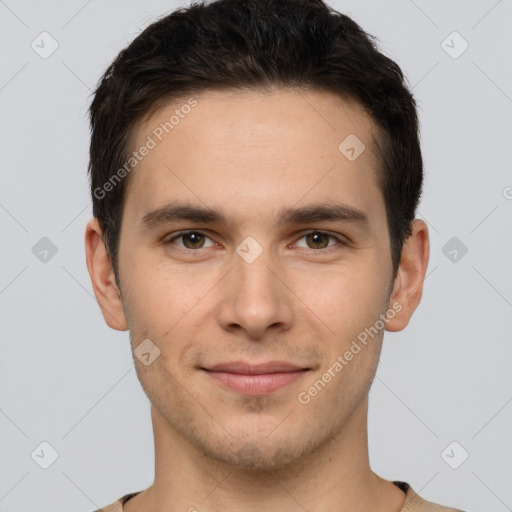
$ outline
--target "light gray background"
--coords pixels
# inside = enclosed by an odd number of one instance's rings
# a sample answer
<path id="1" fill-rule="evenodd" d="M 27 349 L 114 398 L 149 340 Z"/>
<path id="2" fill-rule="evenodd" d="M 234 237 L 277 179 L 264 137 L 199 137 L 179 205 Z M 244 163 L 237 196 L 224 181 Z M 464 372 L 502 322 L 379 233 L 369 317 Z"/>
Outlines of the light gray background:
<path id="1" fill-rule="evenodd" d="M 127 333 L 112 331 L 104 323 L 93 294 L 85 263 L 84 228 L 91 215 L 86 172 L 89 130 L 86 112 L 95 83 L 116 54 L 156 17 L 185 3 L 166 1 L 44 1 L 0 0 L 0 35 L 2 51 L 0 71 L 1 148 L 0 224 L 1 228 L 0 305 L 2 339 L 0 365 L 0 512 L 90 511 L 110 503 L 123 494 L 149 487 L 153 478 L 153 446 L 148 402 L 136 378 Z M 349 15 L 380 40 L 383 51 L 397 61 L 408 78 L 419 104 L 426 177 L 425 192 L 418 216 L 430 224 L 431 257 L 421 305 L 403 333 L 386 333 L 381 362 L 371 393 L 369 427 L 372 468 L 384 478 L 406 480 L 425 498 L 471 511 L 512 511 L 512 378 L 511 374 L 512 254 L 512 64 L 512 2 L 508 0 L 434 0 L 355 1 L 331 1 L 332 6 Z M 43 30 L 49 32 L 60 47 L 44 60 L 30 46 Z M 42 469 L 30 455 L 45 440 L 58 452 L 58 459 L 47 469 Z M 452 58 L 441 44 L 455 30 L 470 44 L 459 58 Z M 59 251 L 44 264 L 31 249 L 43 237 L 48 237 Z M 441 249 L 454 236 L 468 247 L 468 253 L 453 263 Z M 450 467 L 440 454 L 454 440 L 463 448 L 448 451 L 453 465 L 466 449 L 470 456 L 457 470 Z M 446 42 L 452 54 L 461 49 L 462 40 L 450 38 Z"/>

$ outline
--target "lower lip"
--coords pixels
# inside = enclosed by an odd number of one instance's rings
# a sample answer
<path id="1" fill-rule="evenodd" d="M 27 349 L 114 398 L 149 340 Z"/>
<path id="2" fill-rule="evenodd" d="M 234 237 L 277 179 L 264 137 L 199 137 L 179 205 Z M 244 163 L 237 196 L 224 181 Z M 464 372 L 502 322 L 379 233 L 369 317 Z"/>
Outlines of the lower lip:
<path id="1" fill-rule="evenodd" d="M 278 390 L 288 385 L 301 378 L 309 370 L 300 370 L 300 371 L 276 373 L 252 375 L 231 373 L 218 371 L 205 371 L 211 378 L 230 389 L 245 395 L 255 396 L 268 394 Z"/>

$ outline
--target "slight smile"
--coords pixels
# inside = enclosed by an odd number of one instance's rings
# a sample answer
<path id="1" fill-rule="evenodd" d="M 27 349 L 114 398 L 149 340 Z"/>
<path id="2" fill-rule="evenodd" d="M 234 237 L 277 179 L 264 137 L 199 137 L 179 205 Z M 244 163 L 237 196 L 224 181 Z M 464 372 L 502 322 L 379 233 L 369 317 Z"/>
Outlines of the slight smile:
<path id="1" fill-rule="evenodd" d="M 311 369 L 309 368 L 303 368 L 287 363 L 275 361 L 256 365 L 253 365 L 238 361 L 236 362 L 219 364 L 208 368 L 202 368 L 210 378 L 227 388 L 238 393 L 251 396 L 262 396 L 276 391 L 286 386 L 299 379 Z"/>

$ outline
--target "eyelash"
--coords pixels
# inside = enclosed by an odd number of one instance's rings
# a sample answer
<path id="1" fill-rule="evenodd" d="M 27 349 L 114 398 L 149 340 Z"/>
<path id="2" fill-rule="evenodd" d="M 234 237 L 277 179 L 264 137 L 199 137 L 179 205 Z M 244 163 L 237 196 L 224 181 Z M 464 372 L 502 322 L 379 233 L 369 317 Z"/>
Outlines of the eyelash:
<path id="1" fill-rule="evenodd" d="M 342 238 L 341 238 L 324 231 L 318 230 L 310 230 L 302 235 L 299 239 L 300 240 L 313 233 L 321 234 L 337 241 L 339 243 L 334 246 L 329 246 L 322 249 L 309 249 L 309 251 L 322 254 L 329 254 L 340 249 L 340 246 L 345 246 L 349 243 Z M 207 234 L 199 230 L 185 230 L 176 234 L 164 242 L 165 245 L 172 245 L 173 241 L 182 237 L 188 234 L 199 234 L 211 239 Z M 196 249 L 185 248 L 176 246 L 178 250 L 188 253 L 198 252 L 202 249 L 208 249 L 203 247 Z M 307 249 L 309 248 L 298 248 L 301 249 Z"/>

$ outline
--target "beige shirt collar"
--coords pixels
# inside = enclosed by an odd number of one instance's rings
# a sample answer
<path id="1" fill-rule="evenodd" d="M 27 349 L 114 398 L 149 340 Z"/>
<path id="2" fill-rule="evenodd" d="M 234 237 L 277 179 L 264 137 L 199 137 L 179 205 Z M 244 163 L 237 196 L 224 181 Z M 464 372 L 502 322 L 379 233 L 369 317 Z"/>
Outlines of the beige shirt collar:
<path id="1" fill-rule="evenodd" d="M 427 501 L 420 497 L 411 487 L 408 483 L 399 481 L 393 481 L 393 483 L 406 493 L 406 500 L 403 507 L 400 512 L 464 512 L 460 510 L 446 507 L 433 503 Z M 123 504 L 130 499 L 140 493 L 140 492 L 131 493 L 124 496 L 112 504 L 94 512 L 123 512 Z"/>

